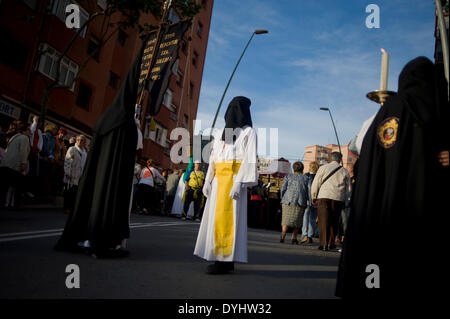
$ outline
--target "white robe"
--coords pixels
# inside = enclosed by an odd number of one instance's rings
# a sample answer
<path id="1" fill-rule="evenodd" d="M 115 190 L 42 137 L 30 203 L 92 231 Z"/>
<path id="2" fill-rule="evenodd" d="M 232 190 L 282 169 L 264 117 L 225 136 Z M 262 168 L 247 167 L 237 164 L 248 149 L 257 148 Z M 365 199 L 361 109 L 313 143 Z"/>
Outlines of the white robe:
<path id="1" fill-rule="evenodd" d="M 252 127 L 246 126 L 236 140 L 234 144 L 226 144 L 221 139 L 223 129 L 215 137 L 209 161 L 210 163 L 207 174 L 205 179 L 205 183 L 211 183 L 211 193 L 207 199 L 194 251 L 194 255 L 198 256 L 209 261 L 247 262 L 247 187 L 256 186 L 258 181 L 257 162 L 257 139 L 256 132 Z M 236 183 L 242 183 L 239 199 L 233 201 L 234 225 L 234 237 L 231 255 L 216 255 L 214 251 L 216 201 L 218 196 L 230 196 L 230 194 L 217 194 L 217 179 L 214 175 L 214 167 L 216 163 L 232 160 L 242 160 L 238 173 L 233 178 L 233 185 Z"/>
<path id="2" fill-rule="evenodd" d="M 362 126 L 356 137 L 355 142 L 355 146 L 357 154 L 355 155 L 360 155 L 361 153 L 362 146 L 364 139 L 364 138 L 374 119 L 377 113 L 375 113 L 375 114 L 365 121 Z"/>
<path id="3" fill-rule="evenodd" d="M 183 175 L 179 181 L 174 199 L 174 200 L 171 212 L 172 215 L 176 215 L 181 216 L 183 211 L 184 203 L 182 200 L 185 189 L 185 184 L 183 180 L 184 176 L 184 173 Z M 187 215 L 188 217 L 194 216 L 194 213 L 193 202 L 191 202 Z"/>

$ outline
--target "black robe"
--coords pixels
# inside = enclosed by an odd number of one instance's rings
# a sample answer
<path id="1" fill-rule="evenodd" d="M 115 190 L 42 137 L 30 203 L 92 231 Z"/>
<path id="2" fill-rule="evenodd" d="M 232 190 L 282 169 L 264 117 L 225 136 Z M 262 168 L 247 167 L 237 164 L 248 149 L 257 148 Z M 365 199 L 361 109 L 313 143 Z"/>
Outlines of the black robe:
<path id="1" fill-rule="evenodd" d="M 441 280 L 440 276 L 448 277 L 443 271 L 441 256 L 446 243 L 443 239 L 444 233 L 449 231 L 445 224 L 449 210 L 446 198 L 449 194 L 449 168 L 443 168 L 438 161 L 437 155 L 440 151 L 449 149 L 448 121 L 449 121 L 446 91 L 444 96 L 442 72 L 437 72 L 436 67 L 427 58 L 419 57 L 408 63 L 400 73 L 398 95 L 389 98 L 379 111 L 367 132 L 362 147 L 345 240 L 339 266 L 336 295 L 344 298 L 413 297 L 431 296 L 438 291 L 431 288 Z M 367 288 L 366 281 L 373 283 L 374 270 L 366 267 L 372 264 L 379 266 L 380 288 Z"/>
<path id="2" fill-rule="evenodd" d="M 77 242 L 89 240 L 94 252 L 104 252 L 119 245 L 123 239 L 129 238 L 129 208 L 134 170 L 137 141 L 137 131 L 134 116 L 143 47 L 123 82 L 119 91 L 112 103 L 99 119 L 93 129 L 94 133 L 83 174 L 80 180 L 74 210 L 69 216 L 64 231 L 55 248 L 57 250 L 77 251 Z"/>

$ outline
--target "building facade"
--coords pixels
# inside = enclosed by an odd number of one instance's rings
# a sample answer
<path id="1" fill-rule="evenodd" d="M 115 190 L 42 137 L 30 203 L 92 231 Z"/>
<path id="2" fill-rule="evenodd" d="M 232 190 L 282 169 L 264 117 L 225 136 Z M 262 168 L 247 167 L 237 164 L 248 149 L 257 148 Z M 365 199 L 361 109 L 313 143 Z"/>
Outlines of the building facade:
<path id="1" fill-rule="evenodd" d="M 327 164 L 331 159 L 331 152 L 339 152 L 339 146 L 334 144 L 329 144 L 325 146 L 315 145 L 305 147 L 304 166 L 304 173 L 311 171 L 309 169 L 311 162 L 316 162 L 320 165 Z M 357 158 L 357 156 L 350 152 L 347 145 L 341 145 L 340 147 L 343 158 L 343 165 L 349 172 L 353 172 L 353 166 Z"/>
<path id="2" fill-rule="evenodd" d="M 0 5 L 0 32 L 5 46 L 0 54 L 0 126 L 5 129 L 13 119 L 18 118 L 30 122 L 33 115 L 39 115 L 45 96 L 46 87 L 56 78 L 56 66 L 58 57 L 65 51 L 77 30 L 66 28 L 66 7 L 71 4 L 76 4 L 80 9 L 80 25 L 105 8 L 106 0 L 43 0 L 1 0 Z M 105 33 L 105 22 L 102 17 L 97 17 L 81 31 L 63 57 L 61 63 L 59 83 L 65 87 L 52 90 L 48 98 L 46 120 L 68 130 L 68 135 L 86 134 L 89 138 L 92 134 L 92 128 L 100 116 L 112 102 L 128 72 L 130 67 L 142 46 L 142 41 L 136 29 L 127 28 Z M 169 140 L 171 130 L 177 127 L 187 127 L 192 135 L 192 122 L 196 117 L 213 4 L 213 0 L 196 1 L 204 6 L 200 12 L 196 15 L 179 48 L 179 59 L 172 69 L 172 75 L 161 110 L 155 118 L 156 130 L 151 132 L 147 124 L 143 129 L 144 143 L 143 157 L 152 158 L 163 168 L 174 167 L 170 160 L 170 147 L 174 142 Z M 142 15 L 139 24 L 158 25 L 158 19 L 151 15 Z M 182 17 L 174 10 L 170 10 L 169 21 L 175 22 Z M 116 22 L 122 18 L 120 14 L 114 14 L 109 22 Z M 80 76 L 74 81 L 75 76 L 81 68 Z"/>

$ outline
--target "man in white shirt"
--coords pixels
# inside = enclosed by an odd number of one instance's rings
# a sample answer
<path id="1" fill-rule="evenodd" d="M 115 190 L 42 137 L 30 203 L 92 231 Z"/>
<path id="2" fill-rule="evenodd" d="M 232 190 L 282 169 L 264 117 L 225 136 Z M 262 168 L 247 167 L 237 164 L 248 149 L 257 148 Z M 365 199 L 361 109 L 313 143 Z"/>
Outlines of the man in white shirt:
<path id="1" fill-rule="evenodd" d="M 18 201 L 20 201 L 21 195 L 26 186 L 26 182 L 25 177 L 30 149 L 29 138 L 30 135 L 27 124 L 23 123 L 19 123 L 17 130 L 17 134 L 11 137 L 9 141 L 3 158 L 0 164 L 0 204 L 2 204 L 6 197 L 7 192 L 10 187 L 16 187 L 16 191 L 13 197 L 17 200 L 14 206 L 19 207 Z M 5 204 L 9 202 L 7 200 Z M 11 200 L 9 204 L 12 204 Z"/>
<path id="2" fill-rule="evenodd" d="M 348 171 L 338 164 L 341 162 L 342 156 L 338 151 L 331 154 L 331 162 L 319 168 L 312 184 L 311 193 L 312 203 L 318 205 L 319 233 L 320 244 L 319 249 L 326 251 L 335 248 L 334 241 L 338 226 L 339 217 L 343 208 L 344 208 L 346 195 L 350 190 L 350 177 Z"/>
<path id="3" fill-rule="evenodd" d="M 147 167 L 142 169 L 137 191 L 137 207 L 139 212 L 141 209 L 144 214 L 150 214 L 150 210 L 155 207 L 155 201 L 157 200 L 155 197 L 155 187 L 156 179 L 165 183 L 165 179 L 156 168 L 153 167 L 154 163 L 152 159 L 147 159 Z"/>

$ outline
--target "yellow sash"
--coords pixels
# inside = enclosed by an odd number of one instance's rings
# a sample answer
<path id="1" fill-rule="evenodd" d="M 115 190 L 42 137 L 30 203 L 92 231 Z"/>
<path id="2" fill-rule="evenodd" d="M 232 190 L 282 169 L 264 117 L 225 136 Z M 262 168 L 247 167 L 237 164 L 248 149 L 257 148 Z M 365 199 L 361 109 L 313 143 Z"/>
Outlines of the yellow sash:
<path id="1" fill-rule="evenodd" d="M 233 176 L 238 173 L 240 166 L 240 161 L 234 161 L 227 161 L 216 163 L 216 169 L 215 171 L 218 185 L 217 194 L 215 220 L 215 243 L 214 254 L 219 255 L 226 256 L 232 253 L 234 237 L 234 219 L 233 200 L 229 195 L 233 185 Z"/>

